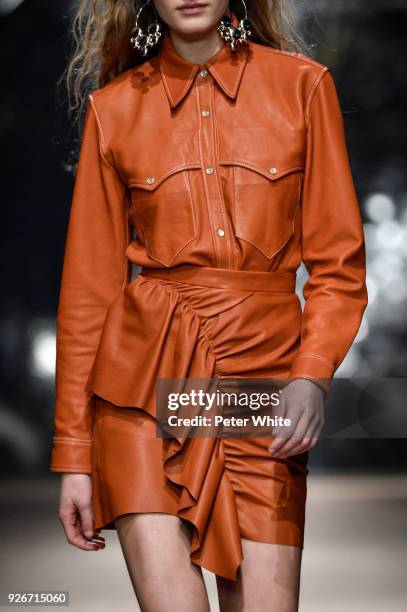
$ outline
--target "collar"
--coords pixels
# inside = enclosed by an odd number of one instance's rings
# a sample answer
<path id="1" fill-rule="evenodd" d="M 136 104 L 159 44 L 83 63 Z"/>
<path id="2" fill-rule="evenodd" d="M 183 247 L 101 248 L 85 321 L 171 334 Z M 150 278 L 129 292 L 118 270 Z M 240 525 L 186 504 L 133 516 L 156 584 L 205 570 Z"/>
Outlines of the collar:
<path id="1" fill-rule="evenodd" d="M 224 93 L 231 99 L 236 98 L 239 86 L 248 56 L 248 46 L 240 47 L 234 51 L 225 43 L 220 50 L 203 64 L 192 63 L 181 56 L 175 51 L 167 29 L 164 34 L 158 55 L 161 77 L 171 108 L 175 108 L 187 94 L 198 71 L 204 67 L 206 67 Z M 236 15 L 231 11 L 232 22 L 235 26 L 238 22 Z"/>

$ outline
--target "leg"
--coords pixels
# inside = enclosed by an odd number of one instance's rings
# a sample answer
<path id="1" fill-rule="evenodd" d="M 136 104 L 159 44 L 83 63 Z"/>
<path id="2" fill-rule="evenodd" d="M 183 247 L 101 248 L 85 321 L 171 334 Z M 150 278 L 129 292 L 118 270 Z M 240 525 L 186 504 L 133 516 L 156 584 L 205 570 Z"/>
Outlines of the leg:
<path id="1" fill-rule="evenodd" d="M 242 539 L 242 543 L 244 558 L 240 567 L 236 581 L 228 580 L 220 576 L 216 576 L 219 596 L 220 612 L 298 612 L 298 607 L 302 551 L 299 547 L 256 542 Z"/>
<path id="2" fill-rule="evenodd" d="M 180 612 L 210 612 L 209 603 L 201 568 L 190 561 L 189 554 L 190 550 L 191 526 L 172 514 L 155 513 L 135 513 L 118 516 L 115 520 L 115 524 L 131 581 L 142 612 L 166 612 L 173 610 Z"/>

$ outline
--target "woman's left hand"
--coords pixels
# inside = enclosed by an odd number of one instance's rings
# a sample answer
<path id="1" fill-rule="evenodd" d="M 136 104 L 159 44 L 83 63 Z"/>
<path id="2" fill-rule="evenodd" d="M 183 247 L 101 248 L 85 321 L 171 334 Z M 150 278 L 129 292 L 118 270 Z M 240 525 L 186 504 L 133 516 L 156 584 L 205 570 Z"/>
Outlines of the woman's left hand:
<path id="1" fill-rule="evenodd" d="M 285 419 L 290 419 L 291 424 L 286 431 L 284 427 L 274 428 L 280 432 L 268 448 L 273 457 L 282 458 L 302 453 L 315 446 L 324 424 L 325 391 L 315 383 L 306 379 L 293 379 L 283 390 L 281 394 L 281 410 L 278 414 Z"/>

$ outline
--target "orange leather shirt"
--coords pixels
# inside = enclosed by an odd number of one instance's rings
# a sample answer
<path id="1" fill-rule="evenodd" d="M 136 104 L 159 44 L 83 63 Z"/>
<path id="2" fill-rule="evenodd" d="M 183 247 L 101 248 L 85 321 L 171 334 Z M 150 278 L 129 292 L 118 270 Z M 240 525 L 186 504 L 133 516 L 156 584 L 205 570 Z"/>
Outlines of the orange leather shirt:
<path id="1" fill-rule="evenodd" d="M 331 378 L 345 356 L 357 332 L 367 301 L 363 226 L 348 159 L 341 112 L 333 79 L 327 67 L 305 56 L 254 43 L 233 53 L 226 45 L 202 66 L 179 57 L 166 34 L 158 56 L 122 74 L 90 96 L 85 122 L 68 229 L 58 311 L 57 342 L 55 434 L 50 470 L 90 472 L 92 425 L 91 394 L 87 386 L 109 306 L 131 280 L 131 263 L 146 267 L 173 267 L 183 263 L 226 269 L 295 272 L 303 260 L 310 275 L 302 291 L 306 300 L 302 321 L 301 343 L 289 376 Z"/>

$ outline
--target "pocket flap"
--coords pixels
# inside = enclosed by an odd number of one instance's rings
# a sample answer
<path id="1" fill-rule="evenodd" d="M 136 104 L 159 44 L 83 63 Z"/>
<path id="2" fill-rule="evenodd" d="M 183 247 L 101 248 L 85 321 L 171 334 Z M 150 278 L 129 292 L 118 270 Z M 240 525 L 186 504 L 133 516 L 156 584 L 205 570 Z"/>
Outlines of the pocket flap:
<path id="1" fill-rule="evenodd" d="M 196 168 L 200 168 L 201 166 L 200 162 L 185 162 L 187 163 L 173 164 L 166 167 L 162 165 L 160 167 L 157 165 L 147 168 L 143 171 L 140 167 L 134 170 L 133 176 L 129 182 L 129 187 L 135 187 L 149 191 L 153 191 L 164 181 L 171 176 L 181 171 Z"/>
<path id="2" fill-rule="evenodd" d="M 271 180 L 277 180 L 290 173 L 304 170 L 303 166 L 300 160 L 292 160 L 281 163 L 279 163 L 277 159 L 274 163 L 271 158 L 269 163 L 262 161 L 252 161 L 247 159 L 235 158 L 236 159 L 226 160 L 224 159 L 220 161 L 220 165 L 230 165 L 243 167 L 258 173 Z"/>

